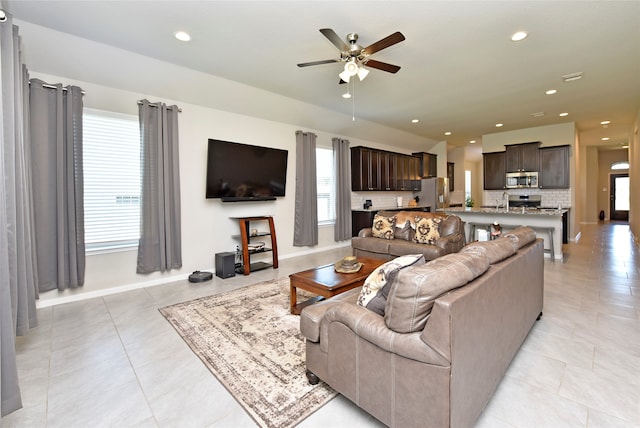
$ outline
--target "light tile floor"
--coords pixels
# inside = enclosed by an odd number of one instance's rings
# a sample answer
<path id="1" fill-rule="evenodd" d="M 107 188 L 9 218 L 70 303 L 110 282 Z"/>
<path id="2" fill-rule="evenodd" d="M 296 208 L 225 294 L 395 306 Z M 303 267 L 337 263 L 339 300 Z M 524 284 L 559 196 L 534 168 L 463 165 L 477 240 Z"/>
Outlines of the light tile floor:
<path id="1" fill-rule="evenodd" d="M 283 260 L 278 270 L 266 270 L 243 276 L 197 284 L 179 282 L 38 310 L 39 326 L 17 341 L 18 364 L 24 407 L 0 420 L 2 427 L 251 427 L 254 422 L 192 352 L 158 311 L 159 307 L 225 291 L 337 260 L 350 250 L 346 249 Z M 480 428 L 507 427 L 640 427 L 640 250 L 634 246 L 627 224 L 583 225 L 580 243 L 564 245 L 565 262 L 545 261 L 545 301 L 543 318 L 536 323 L 477 424 Z M 300 427 L 373 427 L 382 425 L 340 396 L 302 422 Z"/>

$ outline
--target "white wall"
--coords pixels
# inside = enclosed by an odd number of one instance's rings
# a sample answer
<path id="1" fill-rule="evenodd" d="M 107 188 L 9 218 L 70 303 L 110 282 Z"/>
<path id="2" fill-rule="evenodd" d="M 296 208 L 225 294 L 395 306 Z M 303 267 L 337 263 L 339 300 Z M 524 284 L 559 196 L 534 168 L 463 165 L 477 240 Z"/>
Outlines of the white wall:
<path id="1" fill-rule="evenodd" d="M 541 142 L 540 147 L 545 147 L 565 145 L 573 145 L 575 140 L 576 130 L 574 122 L 568 122 L 559 124 L 528 128 L 491 134 L 486 134 L 482 136 L 483 153 L 499 152 L 505 150 L 505 145 L 517 144 L 537 141 Z"/>
<path id="2" fill-rule="evenodd" d="M 233 251 L 238 241 L 230 237 L 238 232 L 238 225 L 230 216 L 274 215 L 279 254 L 282 258 L 349 245 L 349 241 L 338 243 L 333 241 L 333 227 L 321 227 L 319 231 L 319 246 L 300 248 L 292 246 L 295 181 L 295 130 L 311 131 L 318 135 L 317 145 L 331 147 L 331 137 L 349 138 L 352 146 L 361 145 L 409 153 L 417 147 L 430 148 L 434 142 L 369 122 L 355 120 L 320 108 L 198 72 L 27 23 L 20 23 L 27 64 L 33 76 L 48 82 L 79 85 L 85 91 L 84 106 L 90 108 L 137 115 L 137 101 L 143 98 L 178 105 L 183 110 L 179 117 L 183 267 L 169 272 L 144 275 L 135 274 L 137 251 L 88 255 L 85 286 L 76 290 L 41 294 L 41 301 L 71 294 L 95 293 L 116 287 L 123 289 L 186 278 L 193 270 L 213 269 L 215 253 Z M 214 138 L 289 150 L 286 196 L 273 202 L 229 203 L 204 199 L 207 138 Z M 253 114 L 260 108 L 276 119 L 287 117 L 292 121 L 258 118 Z M 353 135 L 378 135 L 373 140 L 358 138 Z M 333 125 L 325 129 L 315 128 L 309 124 Z M 392 146 L 387 141 L 403 142 Z M 249 114 L 242 114 L 243 105 Z"/>

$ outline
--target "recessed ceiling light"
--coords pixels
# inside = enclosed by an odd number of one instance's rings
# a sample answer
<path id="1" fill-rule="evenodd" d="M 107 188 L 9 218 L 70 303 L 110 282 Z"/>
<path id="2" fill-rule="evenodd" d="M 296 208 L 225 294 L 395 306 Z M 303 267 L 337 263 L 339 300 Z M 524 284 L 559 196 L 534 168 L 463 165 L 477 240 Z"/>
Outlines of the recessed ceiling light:
<path id="1" fill-rule="evenodd" d="M 0 9 L 0 22 L 5 22 L 7 20 L 7 16 L 4 10 Z"/>
<path id="2" fill-rule="evenodd" d="M 511 40 L 514 41 L 520 41 L 524 39 L 528 36 L 528 33 L 524 31 L 518 31 L 511 36 Z"/>
<path id="3" fill-rule="evenodd" d="M 469 143 L 471 144 L 475 144 L 476 142 L 476 140 L 470 140 Z"/>
<path id="4" fill-rule="evenodd" d="M 452 135 L 452 132 L 448 131 L 444 133 L 444 134 L 448 136 Z"/>
<path id="5" fill-rule="evenodd" d="M 529 114 L 533 117 L 541 117 L 545 115 L 545 113 L 543 112 L 537 112 Z"/>
<path id="6" fill-rule="evenodd" d="M 351 98 L 351 94 L 348 92 L 347 92 L 343 94 L 342 93 L 342 97 L 346 99 L 347 99 Z"/>
<path id="7" fill-rule="evenodd" d="M 621 148 L 624 149 L 628 149 L 629 147 L 629 145 L 622 145 Z"/>
<path id="8" fill-rule="evenodd" d="M 604 137 L 600 139 L 603 141 L 607 141 L 611 139 L 608 137 Z"/>
<path id="9" fill-rule="evenodd" d="M 568 113 L 566 112 L 562 112 L 564 113 L 560 113 L 559 116 L 562 117 L 568 116 Z"/>
<path id="10" fill-rule="evenodd" d="M 176 39 L 186 42 L 191 40 L 191 36 L 187 33 L 183 31 L 179 31 L 174 34 L 174 35 Z"/>
<path id="11" fill-rule="evenodd" d="M 501 123 L 496 123 L 495 127 L 496 126 L 497 127 L 501 127 L 504 125 Z"/>
<path id="12" fill-rule="evenodd" d="M 419 123 L 419 119 L 412 119 L 411 122 L 414 123 Z"/>
<path id="13" fill-rule="evenodd" d="M 606 125 L 610 124 L 610 121 L 608 120 L 606 120 L 599 123 L 602 125 Z"/>
<path id="14" fill-rule="evenodd" d="M 557 92 L 557 90 L 555 89 L 549 89 L 551 90 L 547 90 L 546 93 L 548 95 L 556 94 Z"/>

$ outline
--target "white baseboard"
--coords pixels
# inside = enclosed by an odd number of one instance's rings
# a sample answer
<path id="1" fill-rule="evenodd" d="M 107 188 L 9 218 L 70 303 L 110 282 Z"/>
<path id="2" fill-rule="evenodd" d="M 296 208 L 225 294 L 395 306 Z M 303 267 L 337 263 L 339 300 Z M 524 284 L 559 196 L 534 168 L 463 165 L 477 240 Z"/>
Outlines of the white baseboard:
<path id="1" fill-rule="evenodd" d="M 75 289 L 66 291 L 67 295 L 62 296 L 36 300 L 36 308 L 44 308 L 73 302 L 116 294 L 120 293 L 169 283 L 179 281 L 188 280 L 190 273 L 187 273 L 178 275 L 146 281 L 133 283 L 119 286 L 86 292 L 79 289 L 77 293 L 74 293 Z M 352 245 L 350 240 L 327 247 L 323 247 L 320 251 L 312 248 L 278 257 L 282 260 L 298 257 L 320 252 L 335 250 Z M 211 268 L 201 269 L 203 271 L 215 272 L 215 267 L 209 267 Z"/>

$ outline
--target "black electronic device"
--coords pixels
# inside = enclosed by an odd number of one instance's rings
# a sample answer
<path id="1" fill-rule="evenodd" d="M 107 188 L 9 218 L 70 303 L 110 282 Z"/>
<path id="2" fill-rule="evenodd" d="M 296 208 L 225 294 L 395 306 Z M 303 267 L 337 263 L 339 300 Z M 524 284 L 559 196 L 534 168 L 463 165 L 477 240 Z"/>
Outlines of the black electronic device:
<path id="1" fill-rule="evenodd" d="M 194 282 L 194 283 L 207 281 L 212 279 L 213 275 L 211 272 L 195 271 L 188 277 L 189 282 Z"/>
<path id="2" fill-rule="evenodd" d="M 285 196 L 288 152 L 287 150 L 244 144 L 213 139 L 208 139 L 206 182 L 206 198 L 220 198 L 223 202 L 264 201 L 273 200 L 277 197 Z"/>
<path id="3" fill-rule="evenodd" d="M 215 253 L 215 266 L 216 276 L 223 279 L 235 276 L 235 253 L 231 252 L 225 252 L 221 253 Z"/>

